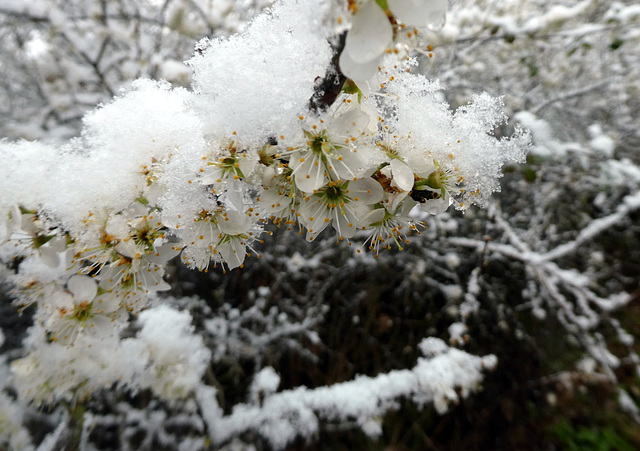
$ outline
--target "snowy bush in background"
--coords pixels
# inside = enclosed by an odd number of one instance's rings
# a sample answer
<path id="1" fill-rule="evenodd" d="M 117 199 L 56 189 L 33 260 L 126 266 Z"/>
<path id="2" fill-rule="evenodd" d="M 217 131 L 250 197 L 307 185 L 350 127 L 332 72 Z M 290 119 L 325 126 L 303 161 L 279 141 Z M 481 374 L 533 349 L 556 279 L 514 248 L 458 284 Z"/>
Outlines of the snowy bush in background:
<path id="1" fill-rule="evenodd" d="M 629 303 L 628 284 L 597 272 L 608 258 L 583 246 L 632 216 L 640 206 L 637 170 L 631 154 L 612 159 L 617 141 L 637 139 L 627 119 L 636 106 L 632 58 L 614 53 L 627 41 L 639 40 L 631 26 L 639 16 L 634 7 L 616 3 L 606 10 L 590 1 L 554 8 L 527 21 L 519 8 L 506 6 L 492 14 L 456 1 L 445 22 L 446 2 L 298 2 L 280 1 L 245 26 L 243 22 L 263 6 L 260 2 L 211 6 L 176 2 L 113 5 L 108 2 L 63 4 L 48 2 L 0 7 L 4 23 L 25 22 L 1 48 L 13 58 L 0 67 L 7 74 L 25 73 L 35 80 L 36 98 L 14 74 L 3 92 L 11 121 L 2 122 L 8 136 L 43 137 L 42 142 L 2 140 L 0 252 L 14 304 L 34 319 L 22 345 L 2 358 L 8 396 L 4 396 L 0 440 L 17 449 L 36 444 L 21 420 L 36 406 L 47 406 L 61 424 L 40 443 L 41 450 L 62 445 L 100 448 L 92 432 L 119 425 L 119 447 L 179 446 L 193 449 L 260 440 L 278 450 L 300 439 L 312 443 L 325 425 L 360 428 L 370 438 L 383 434 L 381 417 L 407 399 L 422 407 L 431 403 L 439 413 L 480 387 L 483 371 L 497 366 L 495 356 L 478 357 L 444 343 L 425 318 L 407 346 L 408 370 L 383 365 L 352 380 L 308 388 L 290 384 L 282 364 L 291 355 L 319 365 L 318 347 L 331 347 L 318 332 L 331 317 L 334 297 L 359 306 L 377 298 L 373 281 L 409 300 L 424 292 L 437 292 L 450 319 L 443 337 L 462 347 L 485 295 L 503 309 L 531 310 L 538 319 L 554 313 L 568 336 L 579 342 L 604 378 L 617 384 L 617 368 L 640 364 L 632 336 L 611 313 Z M 606 23 L 596 31 L 613 36 L 600 54 L 616 62 L 576 73 L 597 80 L 563 93 L 562 67 L 538 80 L 541 62 L 532 60 L 521 41 L 559 38 L 576 40 L 567 57 L 592 49 L 586 31 L 595 29 L 582 16 Z M 602 118 L 609 106 L 572 104 L 545 120 L 539 116 L 565 102 L 579 102 L 610 88 L 620 111 L 619 138 L 610 137 Z M 598 195 L 591 201 L 600 214 L 558 222 L 565 188 Z M 517 282 L 503 290 L 484 267 L 492 260 L 514 268 Z M 551 123 L 561 119 L 587 125 L 568 144 Z M 153 399 L 138 410 L 104 395 L 111 390 Z M 489 197 L 499 189 L 504 169 L 523 174 L 497 202 Z M 79 136 L 66 141 L 83 105 L 107 102 L 84 116 Z M 507 122 L 506 110 L 532 131 L 535 147 L 526 164 L 530 136 Z M 603 325 L 625 346 L 625 356 L 610 351 Z M 205 34 L 186 66 L 180 64 L 192 38 Z M 620 386 L 620 404 L 638 418 L 632 397 Z M 219 381 L 221 368 L 230 368 L 232 391 Z M 388 314 L 377 319 L 381 333 L 395 325 Z M 112 413 L 103 415 L 90 404 L 101 397 Z M 586 178 L 571 180 L 573 166 L 591 171 Z M 199 278 L 180 269 L 176 260 L 203 273 Z M 503 293 L 515 293 L 521 284 L 519 301 L 504 299 Z M 233 288 L 230 281 L 246 280 L 252 288 Z M 375 275 L 389 264 L 396 269 L 382 278 Z M 137 79 L 142 74 L 171 81 Z M 472 205 L 488 208 L 485 218 Z M 526 55 L 513 61 L 513 49 Z M 623 80 L 626 91 L 610 83 Z"/>

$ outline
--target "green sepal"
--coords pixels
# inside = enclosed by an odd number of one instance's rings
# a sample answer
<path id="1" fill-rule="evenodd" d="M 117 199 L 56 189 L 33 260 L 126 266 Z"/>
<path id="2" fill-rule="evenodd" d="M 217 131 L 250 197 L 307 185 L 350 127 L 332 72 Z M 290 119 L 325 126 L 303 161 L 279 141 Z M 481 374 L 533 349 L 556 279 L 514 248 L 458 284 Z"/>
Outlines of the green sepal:
<path id="1" fill-rule="evenodd" d="M 146 206 L 150 203 L 148 201 L 145 196 L 141 196 L 137 198 L 134 200 Z"/>
<path id="2" fill-rule="evenodd" d="M 380 6 L 382 10 L 386 12 L 388 9 L 388 7 L 387 0 L 375 0 L 376 3 Z"/>
<path id="3" fill-rule="evenodd" d="M 30 210 L 26 208 L 21 205 L 20 204 L 19 209 L 21 214 L 31 214 L 35 215 L 37 212 L 34 210 Z"/>
<path id="4" fill-rule="evenodd" d="M 362 103 L 361 102 L 363 95 L 362 91 L 360 89 L 354 81 L 350 79 L 347 79 L 342 88 L 342 91 L 347 94 L 357 94 L 358 96 L 358 103 Z"/>
<path id="5" fill-rule="evenodd" d="M 262 148 L 258 153 L 260 161 L 260 163 L 264 164 L 265 166 L 269 166 L 274 162 L 274 158 L 266 152 L 268 151 L 266 150 L 273 146 L 267 143 Z"/>
<path id="6" fill-rule="evenodd" d="M 35 248 L 38 249 L 55 237 L 57 235 L 39 235 L 32 238 L 32 242 Z"/>

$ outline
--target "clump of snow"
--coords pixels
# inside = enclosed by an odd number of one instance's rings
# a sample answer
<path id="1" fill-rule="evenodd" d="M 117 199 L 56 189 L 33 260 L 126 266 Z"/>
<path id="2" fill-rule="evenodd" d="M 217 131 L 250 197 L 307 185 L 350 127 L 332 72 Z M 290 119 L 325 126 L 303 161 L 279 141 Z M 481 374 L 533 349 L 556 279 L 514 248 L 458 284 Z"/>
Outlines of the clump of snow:
<path id="1" fill-rule="evenodd" d="M 507 162 L 521 162 L 529 149 L 529 134 L 518 130 L 512 138 L 498 141 L 492 136 L 494 128 L 506 120 L 501 99 L 492 97 L 485 93 L 474 97 L 468 105 L 459 108 L 452 113 L 447 104 L 438 100 L 436 93 L 441 87 L 423 77 L 399 70 L 388 70 L 394 79 L 386 87 L 395 100 L 396 125 L 398 134 L 409 137 L 412 146 L 422 151 L 426 159 L 431 158 L 435 161 L 458 181 L 460 189 L 456 198 L 459 202 L 456 208 L 467 208 L 470 204 L 485 205 L 490 195 L 500 189 L 498 181 L 502 174 L 502 167 Z"/>
<path id="2" fill-rule="evenodd" d="M 468 330 L 467 326 L 463 323 L 454 323 L 449 326 L 448 330 L 450 337 L 450 342 L 455 345 L 461 345 L 465 343 L 464 335 Z"/>
<path id="3" fill-rule="evenodd" d="M 92 392 L 108 388 L 115 384 L 135 390 L 150 388 L 160 397 L 169 400 L 183 397 L 196 389 L 210 360 L 210 351 L 205 347 L 202 337 L 194 335 L 190 315 L 186 312 L 180 312 L 163 305 L 139 313 L 139 318 L 142 328 L 138 337 L 121 340 L 116 338 L 98 339 L 88 336 L 81 336 L 71 348 L 47 341 L 45 335 L 39 327 L 32 327 L 27 343 L 32 352 L 25 357 L 12 362 L 13 382 L 22 399 L 33 401 L 37 404 L 56 402 L 62 400 L 72 401 L 83 397 Z"/>
<path id="4" fill-rule="evenodd" d="M 322 22 L 330 3 L 326 1 L 314 1 L 302 8 L 294 2 L 278 2 L 269 13 L 257 17 L 243 34 L 211 41 L 206 39 L 200 42 L 201 55 L 197 55 L 188 62 L 194 69 L 194 90 L 198 97 L 195 105 L 207 119 L 204 133 L 230 137 L 234 131 L 248 145 L 263 145 L 265 137 L 298 134 L 296 118 L 307 111 L 307 104 L 314 92 L 314 82 L 317 77 L 324 77 L 332 53 L 327 39 L 333 31 L 333 27 Z"/>
<path id="5" fill-rule="evenodd" d="M 589 144 L 592 149 L 601 154 L 607 158 L 612 158 L 615 147 L 615 141 L 611 137 L 604 134 L 600 125 L 598 124 L 592 124 L 588 129 L 589 134 L 591 139 L 590 138 Z"/>
<path id="6" fill-rule="evenodd" d="M 147 367 L 140 377 L 140 386 L 149 386 L 162 397 L 167 399 L 180 398 L 196 389 L 205 370 L 209 364 L 212 353 L 207 349 L 201 336 L 193 334 L 194 328 L 191 324 L 192 319 L 188 312 L 181 312 L 164 305 L 139 313 L 139 321 L 142 325 L 138 340 L 143 347 L 148 360 Z"/>
<path id="7" fill-rule="evenodd" d="M 271 366 L 264 368 L 255 375 L 249 391 L 250 399 L 253 403 L 257 403 L 261 397 L 270 395 L 276 392 L 280 383 L 280 377 Z"/>
<path id="8" fill-rule="evenodd" d="M 10 206 L 19 204 L 29 208 L 40 208 L 50 213 L 68 229 L 76 232 L 89 212 L 105 208 L 118 212 L 127 207 L 139 196 L 148 183 L 143 171 L 145 166 L 150 167 L 156 161 L 166 161 L 175 153 L 190 146 L 201 134 L 198 119 L 186 110 L 190 95 L 186 90 L 170 88 L 169 84 L 147 80 L 137 80 L 129 91 L 123 93 L 111 103 L 86 116 L 83 136 L 58 149 L 38 143 L 21 142 L 14 144 L 0 143 L 5 164 L 0 169 L 0 187 L 4 194 L 0 203 L 0 211 L 6 211 Z"/>

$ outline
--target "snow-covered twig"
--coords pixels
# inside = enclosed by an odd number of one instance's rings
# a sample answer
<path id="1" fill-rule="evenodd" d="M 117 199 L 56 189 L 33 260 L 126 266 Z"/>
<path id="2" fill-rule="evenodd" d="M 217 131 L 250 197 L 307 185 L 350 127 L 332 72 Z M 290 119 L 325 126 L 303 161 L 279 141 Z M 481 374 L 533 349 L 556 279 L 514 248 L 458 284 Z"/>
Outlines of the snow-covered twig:
<path id="1" fill-rule="evenodd" d="M 215 398 L 215 389 L 202 386 L 197 394 L 197 399 L 214 443 L 221 444 L 248 431 L 256 431 L 266 439 L 274 449 L 282 449 L 298 436 L 308 439 L 318 432 L 321 422 L 343 422 L 356 420 L 367 435 L 378 436 L 382 431 L 377 418 L 396 406 L 401 398 L 409 399 L 421 406 L 432 403 L 439 413 L 445 413 L 450 402 L 456 402 L 478 388 L 483 378 L 482 371 L 494 368 L 497 362 L 495 356 L 478 357 L 448 346 L 437 338 L 427 338 L 419 345 L 425 357 L 419 358 L 416 366 L 410 370 L 398 370 L 372 377 L 358 377 L 352 381 L 311 389 L 302 387 L 265 396 L 261 405 L 238 404 L 230 415 L 224 415 Z"/>

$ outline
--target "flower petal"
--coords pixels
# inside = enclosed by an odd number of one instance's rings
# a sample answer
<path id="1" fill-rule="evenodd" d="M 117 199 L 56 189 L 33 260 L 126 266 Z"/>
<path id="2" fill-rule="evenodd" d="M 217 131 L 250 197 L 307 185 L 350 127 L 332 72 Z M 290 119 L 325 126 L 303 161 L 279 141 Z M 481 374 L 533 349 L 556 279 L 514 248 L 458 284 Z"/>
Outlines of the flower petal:
<path id="1" fill-rule="evenodd" d="M 311 193 L 323 186 L 327 181 L 328 179 L 325 174 L 325 167 L 320 157 L 311 152 L 304 152 L 300 158 L 293 157 L 289 167 L 294 168 L 293 174 L 295 175 L 295 183 L 299 190 L 307 193 Z"/>
<path id="2" fill-rule="evenodd" d="M 218 248 L 218 250 L 230 270 L 231 270 L 242 265 L 246 256 L 246 246 L 238 239 L 231 239 L 231 240 Z"/>
<path id="3" fill-rule="evenodd" d="M 172 259 L 180 253 L 183 247 L 177 243 L 168 243 L 154 248 L 154 252 L 150 254 L 146 257 L 149 262 L 161 265 Z"/>
<path id="4" fill-rule="evenodd" d="M 393 36 L 392 27 L 387 16 L 377 4 L 376 2 L 370 1 L 361 7 L 355 15 L 352 21 L 352 26 L 347 35 L 344 51 L 343 53 L 348 53 L 352 61 L 359 63 L 368 62 L 380 56 L 391 42 Z"/>
<path id="5" fill-rule="evenodd" d="M 68 289 L 74 295 L 74 304 L 79 304 L 85 301 L 90 302 L 93 300 L 97 292 L 97 284 L 91 277 L 82 275 L 76 275 L 71 277 L 67 284 Z"/>
<path id="6" fill-rule="evenodd" d="M 379 208 L 372 210 L 360 220 L 360 225 L 367 227 L 374 224 L 381 222 L 386 216 L 386 212 L 384 208 Z"/>
<path id="7" fill-rule="evenodd" d="M 226 217 L 219 221 L 219 226 L 221 231 L 226 234 L 232 235 L 236 235 L 247 232 L 251 226 L 251 218 L 247 215 L 241 212 L 233 210 L 228 210 Z"/>
<path id="8" fill-rule="evenodd" d="M 371 116 L 360 109 L 352 109 L 338 116 L 333 119 L 330 125 L 330 135 L 345 139 L 353 137 L 359 137 L 367 128 L 371 120 Z"/>
<path id="9" fill-rule="evenodd" d="M 60 260 L 58 252 L 48 246 L 44 246 L 39 249 L 39 255 L 42 261 L 48 266 L 52 268 L 56 268 L 60 264 Z"/>
<path id="10" fill-rule="evenodd" d="M 373 179 L 367 177 L 349 183 L 348 190 L 349 188 L 349 196 L 357 202 L 361 202 L 368 205 L 377 203 L 377 202 L 381 201 L 384 195 L 384 191 L 381 185 Z"/>
<path id="11" fill-rule="evenodd" d="M 390 165 L 394 182 L 397 187 L 404 191 L 409 191 L 413 188 L 414 184 L 414 174 L 411 168 L 406 164 L 400 160 L 395 158 L 391 160 Z"/>
<path id="12" fill-rule="evenodd" d="M 382 55 L 378 55 L 370 60 L 363 62 L 355 62 L 349 54 L 345 51 L 343 51 L 340 56 L 339 61 L 340 71 L 349 78 L 355 81 L 360 89 L 364 91 L 363 86 L 376 75 L 381 58 Z"/>

